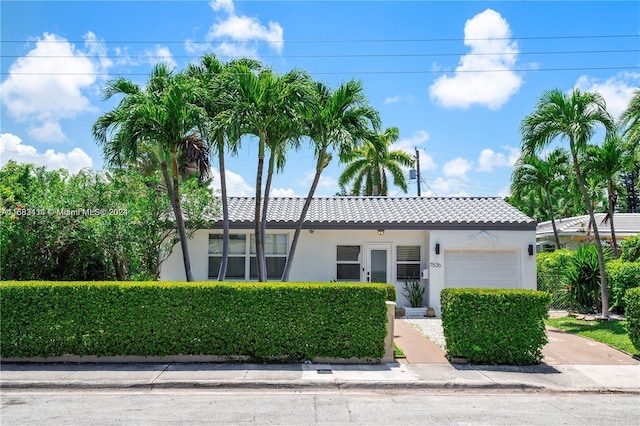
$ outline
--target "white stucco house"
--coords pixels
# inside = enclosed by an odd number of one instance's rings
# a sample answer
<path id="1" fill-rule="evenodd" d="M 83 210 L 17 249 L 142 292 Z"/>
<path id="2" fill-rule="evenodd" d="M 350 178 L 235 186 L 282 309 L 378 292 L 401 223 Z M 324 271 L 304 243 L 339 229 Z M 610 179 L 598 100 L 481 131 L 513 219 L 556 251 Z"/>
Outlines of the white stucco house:
<path id="1" fill-rule="evenodd" d="M 398 307 L 408 305 L 401 289 L 407 280 L 418 279 L 426 288 L 424 305 L 432 307 L 440 314 L 440 290 L 449 287 L 475 287 L 536 289 L 536 266 L 535 262 L 536 222 L 499 198 L 489 197 L 326 197 L 313 200 L 300 236 L 289 281 L 387 282 L 396 285 Z M 254 228 L 254 197 L 231 197 L 229 203 L 231 236 L 227 280 L 255 280 L 257 276 L 255 263 Z M 269 279 L 280 280 L 304 198 L 271 198 L 269 207 L 265 246 Z M 221 257 L 222 238 L 221 221 L 214 221 L 209 229 L 199 229 L 189 242 L 192 270 L 195 280 L 216 280 Z M 171 256 L 162 264 L 160 280 L 185 280 L 180 246 L 176 245 Z"/>
<path id="2" fill-rule="evenodd" d="M 582 215 L 573 217 L 558 219 L 554 221 L 557 229 L 561 247 L 574 250 L 580 245 L 588 241 L 593 241 L 594 236 L 588 215 Z M 614 227 L 618 245 L 623 239 L 640 234 L 640 213 L 614 213 Z M 538 252 L 549 251 L 554 251 L 556 244 L 552 222 L 546 221 L 538 223 L 536 231 L 536 236 Z M 608 215 L 604 213 L 595 213 L 595 218 L 601 240 L 610 243 L 612 239 L 611 224 L 608 219 Z"/>

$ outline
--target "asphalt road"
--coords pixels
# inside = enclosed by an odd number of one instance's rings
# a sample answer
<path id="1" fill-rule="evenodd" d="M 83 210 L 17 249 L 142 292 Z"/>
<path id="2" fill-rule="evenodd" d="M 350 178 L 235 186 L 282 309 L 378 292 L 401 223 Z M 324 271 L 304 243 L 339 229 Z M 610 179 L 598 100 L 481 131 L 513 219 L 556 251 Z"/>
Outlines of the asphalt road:
<path id="1" fill-rule="evenodd" d="M 337 425 L 350 424 L 383 425 L 581 425 L 589 424 L 626 425 L 640 425 L 640 395 L 634 394 L 565 393 L 437 391 L 404 390 L 384 391 L 270 391 L 182 390 L 133 391 L 45 391 L 19 390 L 3 391 L 0 397 L 0 420 L 2 425 L 170 425 L 199 424 L 242 425 L 246 424 L 297 425 Z"/>

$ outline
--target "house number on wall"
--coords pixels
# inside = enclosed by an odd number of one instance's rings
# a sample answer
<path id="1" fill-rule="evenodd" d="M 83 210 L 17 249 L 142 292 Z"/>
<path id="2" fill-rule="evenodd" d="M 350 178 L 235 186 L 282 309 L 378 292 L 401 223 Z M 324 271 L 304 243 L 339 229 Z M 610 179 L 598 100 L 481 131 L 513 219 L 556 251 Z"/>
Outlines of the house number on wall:
<path id="1" fill-rule="evenodd" d="M 440 268 L 443 266 L 440 263 L 436 262 L 430 262 L 430 267 L 433 268 Z"/>

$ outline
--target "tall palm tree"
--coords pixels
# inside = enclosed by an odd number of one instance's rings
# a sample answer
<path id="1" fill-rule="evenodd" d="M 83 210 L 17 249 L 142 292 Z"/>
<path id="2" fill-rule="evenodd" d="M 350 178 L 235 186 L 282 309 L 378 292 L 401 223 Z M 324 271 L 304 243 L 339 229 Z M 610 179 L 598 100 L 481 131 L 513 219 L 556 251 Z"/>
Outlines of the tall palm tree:
<path id="1" fill-rule="evenodd" d="M 263 206 L 262 186 L 265 154 L 267 149 L 285 141 L 295 140 L 301 136 L 304 127 L 303 112 L 307 105 L 308 100 L 306 96 L 309 76 L 295 69 L 281 76 L 269 69 L 254 70 L 246 66 L 241 65 L 234 68 L 232 83 L 229 88 L 233 98 L 231 107 L 224 115 L 224 120 L 237 126 L 240 135 L 255 135 L 258 139 L 258 161 L 256 177 L 256 190 L 254 220 L 258 281 L 266 281 L 266 260 L 264 255 L 261 211 L 268 210 L 268 196 L 264 196 L 266 202 Z"/>
<path id="2" fill-rule="evenodd" d="M 567 184 L 564 178 L 569 160 L 569 156 L 566 150 L 558 148 L 553 151 L 544 159 L 537 156 L 521 156 L 516 163 L 512 178 L 511 191 L 514 196 L 519 198 L 521 194 L 531 191 L 535 192 L 537 197 L 545 206 L 551 221 L 557 248 L 561 248 L 559 237 L 555 222 L 554 207 L 552 200 L 552 193 L 561 186 Z"/>
<path id="3" fill-rule="evenodd" d="M 376 196 L 388 196 L 388 186 L 387 171 L 391 174 L 394 184 L 400 188 L 406 193 L 408 189 L 405 177 L 401 166 L 410 167 L 414 165 L 415 160 L 413 156 L 401 150 L 389 150 L 389 146 L 399 138 L 399 129 L 391 126 L 381 133 L 374 134 L 367 138 L 362 146 L 343 155 L 342 160 L 348 164 L 339 179 L 339 185 L 346 185 L 352 181 L 351 193 L 355 195 Z"/>
<path id="4" fill-rule="evenodd" d="M 351 80 L 340 85 L 336 90 L 332 90 L 321 82 L 316 82 L 314 86 L 314 101 L 312 107 L 306 110 L 307 133 L 313 144 L 316 161 L 315 174 L 298 221 L 284 269 L 282 280 L 288 281 L 302 227 L 320 179 L 322 172 L 328 165 L 332 158 L 331 150 L 336 150 L 341 153 L 347 152 L 354 148 L 356 144 L 373 131 L 377 130 L 380 124 L 379 113 L 369 105 L 365 96 L 361 82 Z"/>
<path id="5" fill-rule="evenodd" d="M 556 139 L 568 140 L 569 148 L 578 185 L 590 217 L 593 228 L 596 243 L 601 280 L 602 316 L 609 317 L 608 305 L 607 282 L 603 251 L 597 227 L 594 217 L 594 210 L 586 188 L 580 164 L 580 157 L 583 153 L 589 141 L 597 130 L 598 125 L 604 126 L 608 133 L 614 130 L 614 120 L 607 111 L 604 99 L 597 93 L 583 93 L 578 89 L 574 89 L 571 94 L 565 95 L 558 88 L 543 93 L 533 112 L 526 116 L 521 123 L 521 132 L 523 140 L 523 151 L 525 155 L 534 154 L 547 146 Z"/>
<path id="6" fill-rule="evenodd" d="M 102 147 L 106 162 L 113 167 L 121 167 L 138 159 L 144 145 L 147 145 L 160 166 L 167 191 L 175 217 L 182 250 L 185 273 L 187 281 L 193 281 L 188 248 L 186 229 L 182 211 L 179 190 L 180 166 L 179 158 L 189 157 L 201 174 L 210 173 L 208 148 L 202 143 L 200 130 L 206 120 L 206 112 L 193 104 L 193 87 L 185 76 L 173 73 L 166 65 L 160 64 L 155 66 L 145 87 L 141 87 L 127 79 L 121 78 L 109 81 L 103 92 L 105 100 L 117 95 L 125 95 L 119 104 L 112 110 L 99 117 L 92 127 L 93 136 Z"/>
<path id="7" fill-rule="evenodd" d="M 613 133 L 607 136 L 602 146 L 589 146 L 587 150 L 587 169 L 598 182 L 605 182 L 607 190 L 607 216 L 610 223 L 614 255 L 618 258 L 618 252 L 617 243 L 614 226 L 614 214 L 618 197 L 618 193 L 620 173 L 630 164 L 630 158 L 627 152 L 624 148 L 622 138 L 617 134 Z"/>
<path id="8" fill-rule="evenodd" d="M 207 112 L 208 120 L 206 139 L 213 152 L 217 154 L 220 179 L 223 220 L 223 241 L 221 262 L 218 274 L 218 281 L 224 281 L 228 264 L 229 244 L 229 222 L 228 197 L 226 180 L 225 149 L 232 154 L 237 154 L 241 137 L 234 133 L 236 129 L 233 124 L 221 119 L 224 115 L 224 111 L 232 107 L 229 103 L 234 99 L 230 94 L 230 85 L 227 76 L 233 74 L 234 67 L 245 66 L 254 71 L 262 66 L 259 62 L 247 59 L 242 59 L 225 63 L 217 59 L 214 54 L 206 54 L 201 59 L 199 64 L 190 64 L 186 70 L 186 75 L 195 80 L 199 89 L 197 103 Z"/>
<path id="9" fill-rule="evenodd" d="M 621 114 L 621 124 L 626 127 L 622 135 L 627 138 L 627 142 L 630 146 L 631 150 L 635 151 L 640 143 L 640 87 L 634 91 L 634 94 L 629 103 L 626 110 Z"/>

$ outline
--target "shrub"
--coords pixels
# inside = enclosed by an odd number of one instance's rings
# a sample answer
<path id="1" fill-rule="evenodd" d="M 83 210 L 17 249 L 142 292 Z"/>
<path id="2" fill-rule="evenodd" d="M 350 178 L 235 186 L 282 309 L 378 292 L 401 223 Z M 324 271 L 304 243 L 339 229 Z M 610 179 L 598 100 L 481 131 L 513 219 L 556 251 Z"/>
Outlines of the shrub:
<path id="1" fill-rule="evenodd" d="M 552 298 L 551 307 L 557 309 L 569 309 L 571 306 L 567 285 L 567 271 L 574 253 L 566 249 L 561 249 L 550 253 L 539 253 L 536 258 L 537 276 L 537 289 L 541 291 L 545 291 L 550 293 Z"/>
<path id="2" fill-rule="evenodd" d="M 600 275 L 598 260 L 597 249 L 594 244 L 586 244 L 578 247 L 572 257 L 567 272 L 568 297 L 572 309 L 581 312 L 597 312 L 601 302 Z M 605 260 L 611 257 L 609 250 L 605 250 Z"/>
<path id="3" fill-rule="evenodd" d="M 409 303 L 411 308 L 419 308 L 423 306 L 423 299 L 425 291 L 425 288 L 421 285 L 419 281 L 407 281 L 403 287 L 403 294 L 407 299 Z"/>
<path id="4" fill-rule="evenodd" d="M 632 343 L 637 350 L 640 351 L 640 287 L 636 287 L 628 290 L 625 297 L 626 309 L 626 315 L 628 323 L 628 329 L 629 337 Z"/>
<path id="5" fill-rule="evenodd" d="M 640 286 L 640 262 L 624 262 L 621 260 L 615 260 L 607 263 L 606 266 L 608 281 L 608 288 L 610 303 L 610 311 L 617 313 L 625 313 L 625 306 L 624 297 L 627 290 Z"/>
<path id="6" fill-rule="evenodd" d="M 195 283 L 73 282 L 0 282 L 0 357 L 41 357 L 72 355 L 123 356 L 201 355 L 246 356 L 254 360 L 276 359 L 293 361 L 318 357 L 379 359 L 383 356 L 386 331 L 386 300 L 390 285 L 369 284 L 273 283 L 230 283 L 208 282 Z"/>
<path id="7" fill-rule="evenodd" d="M 442 320 L 448 358 L 461 357 L 473 363 L 524 365 L 538 363 L 542 357 L 541 350 L 547 340 L 543 319 L 547 316 L 550 298 L 549 293 L 531 290 L 481 289 L 460 288 L 462 289 L 444 289 L 441 293 Z"/>
<path id="8" fill-rule="evenodd" d="M 626 238 L 620 243 L 622 251 L 621 256 L 621 260 L 628 262 L 636 262 L 640 261 L 640 234 L 633 237 Z"/>

